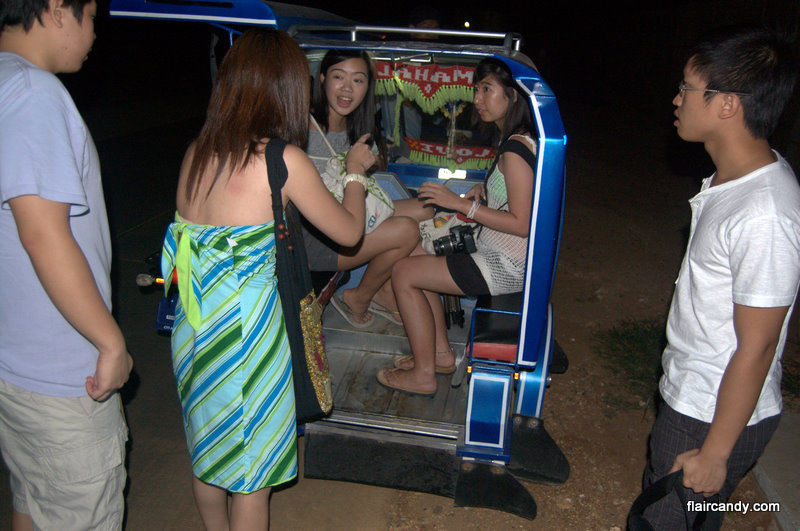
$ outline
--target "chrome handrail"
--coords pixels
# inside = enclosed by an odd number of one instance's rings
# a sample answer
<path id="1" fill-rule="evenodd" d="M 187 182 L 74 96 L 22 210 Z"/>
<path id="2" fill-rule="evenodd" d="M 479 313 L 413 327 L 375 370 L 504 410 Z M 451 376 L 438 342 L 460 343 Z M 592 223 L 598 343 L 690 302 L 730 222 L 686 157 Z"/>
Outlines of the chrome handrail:
<path id="1" fill-rule="evenodd" d="M 399 27 L 368 25 L 341 26 L 335 25 L 309 25 L 297 24 L 288 29 L 290 35 L 294 36 L 302 32 L 343 32 L 350 33 L 350 42 L 357 42 L 359 33 L 379 33 L 406 34 L 410 35 L 417 34 L 457 37 L 491 39 L 503 40 L 503 47 L 509 51 L 520 51 L 522 40 L 521 34 L 513 32 L 506 33 L 458 30 L 413 28 L 414 27 Z"/>

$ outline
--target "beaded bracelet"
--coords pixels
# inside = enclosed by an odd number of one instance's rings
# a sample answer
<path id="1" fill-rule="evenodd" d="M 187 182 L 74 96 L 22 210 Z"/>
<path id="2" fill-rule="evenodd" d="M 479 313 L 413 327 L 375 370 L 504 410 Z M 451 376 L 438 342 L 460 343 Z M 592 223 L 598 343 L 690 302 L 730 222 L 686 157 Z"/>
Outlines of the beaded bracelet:
<path id="1" fill-rule="evenodd" d="M 350 173 L 344 176 L 344 188 L 348 184 L 353 181 L 357 182 L 362 185 L 366 193 L 368 185 L 367 178 L 363 175 L 354 173 Z"/>

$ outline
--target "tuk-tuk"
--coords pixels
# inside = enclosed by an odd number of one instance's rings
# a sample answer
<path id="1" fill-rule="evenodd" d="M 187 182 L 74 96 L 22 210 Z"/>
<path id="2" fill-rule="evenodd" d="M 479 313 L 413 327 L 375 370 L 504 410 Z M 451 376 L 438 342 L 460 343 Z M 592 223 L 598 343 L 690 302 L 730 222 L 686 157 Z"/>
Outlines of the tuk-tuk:
<path id="1" fill-rule="evenodd" d="M 545 429 L 541 416 L 544 397 L 551 373 L 566 371 L 567 359 L 554 338 L 551 296 L 559 247 L 564 201 L 566 137 L 555 95 L 522 50 L 520 35 L 512 34 L 362 25 L 321 10 L 261 0 L 163 2 L 148 0 L 111 0 L 111 16 L 204 22 L 225 33 L 230 42 L 248 26 L 266 26 L 286 30 L 306 52 L 314 76 L 327 49 L 365 50 L 372 59 L 376 74 L 376 94 L 385 136 L 391 140 L 388 169 L 374 176 L 394 199 L 409 197 L 424 181 L 441 180 L 459 194 L 482 182 L 495 154 L 490 141 L 470 125 L 474 66 L 484 57 L 492 56 L 507 63 L 521 91 L 528 96 L 538 140 L 524 291 L 498 297 L 450 298 L 447 302 L 450 341 L 457 356 L 457 371 L 451 375 L 437 375 L 440 384 L 433 399 L 403 395 L 380 386 L 374 376 L 378 369 L 392 365 L 393 358 L 411 353 L 402 327 L 376 318 L 368 329 L 354 329 L 331 307 L 322 315 L 326 346 L 333 382 L 334 409 L 329 417 L 304 425 L 305 447 L 304 476 L 349 481 L 453 496 L 456 505 L 489 507 L 531 518 L 536 516 L 536 502 L 518 479 L 551 484 L 563 483 L 569 475 L 569 463 Z M 350 272 L 342 288 L 357 284 L 364 267 Z M 436 39 L 414 40 L 411 32 L 432 34 Z"/>

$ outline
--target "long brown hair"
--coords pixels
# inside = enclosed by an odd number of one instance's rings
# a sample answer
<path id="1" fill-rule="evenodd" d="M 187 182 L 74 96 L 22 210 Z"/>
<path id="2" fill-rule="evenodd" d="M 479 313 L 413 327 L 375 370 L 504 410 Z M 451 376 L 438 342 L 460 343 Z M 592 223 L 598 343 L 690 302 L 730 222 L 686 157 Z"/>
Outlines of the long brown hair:
<path id="1" fill-rule="evenodd" d="M 307 143 L 310 84 L 310 74 L 305 54 L 285 32 L 271 29 L 251 29 L 242 34 L 227 53 L 219 69 L 208 108 L 206 120 L 196 141 L 195 151 L 186 182 L 186 196 L 189 201 L 196 196 L 202 176 L 215 157 L 217 166 L 209 190 L 214 186 L 226 166 L 233 172 L 246 166 L 253 156 L 263 153 L 263 138 L 280 138 L 301 148 Z"/>
<path id="2" fill-rule="evenodd" d="M 495 139 L 497 147 L 506 141 L 511 135 L 529 133 L 533 132 L 533 122 L 529 102 L 529 97 L 517 88 L 514 78 L 508 65 L 501 60 L 493 57 L 486 57 L 479 62 L 474 71 L 473 80 L 475 84 L 491 74 L 502 87 L 509 103 L 506 115 L 503 124 L 503 131 L 498 130 L 495 124 L 487 124 L 490 131 L 497 131 Z M 515 92 L 517 96 L 514 100 Z"/>

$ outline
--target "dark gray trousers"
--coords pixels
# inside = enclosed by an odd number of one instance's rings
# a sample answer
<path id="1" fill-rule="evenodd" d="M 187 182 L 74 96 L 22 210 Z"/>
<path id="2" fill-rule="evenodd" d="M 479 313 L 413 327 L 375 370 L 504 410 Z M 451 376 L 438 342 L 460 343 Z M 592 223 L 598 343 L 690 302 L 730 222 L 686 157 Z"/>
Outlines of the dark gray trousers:
<path id="1" fill-rule="evenodd" d="M 710 424 L 679 413 L 661 401 L 658 414 L 653 426 L 650 437 L 648 461 L 644 471 L 643 480 L 644 488 L 668 474 L 677 456 L 683 452 L 701 447 L 710 428 Z M 719 495 L 719 502 L 727 501 L 739 482 L 760 456 L 777 427 L 780 419 L 780 414 L 745 428 L 736 443 L 728 461 L 727 477 Z M 656 530 L 677 530 L 686 528 L 685 510 L 676 492 L 672 493 L 646 509 L 643 515 Z M 688 501 L 702 502 L 704 498 L 690 489 L 684 489 Z M 690 521 L 694 520 L 694 514 L 690 514 Z"/>

